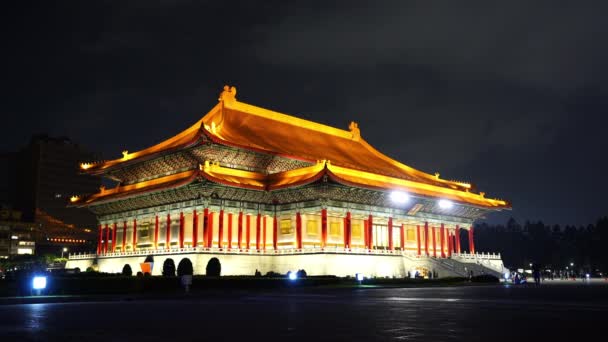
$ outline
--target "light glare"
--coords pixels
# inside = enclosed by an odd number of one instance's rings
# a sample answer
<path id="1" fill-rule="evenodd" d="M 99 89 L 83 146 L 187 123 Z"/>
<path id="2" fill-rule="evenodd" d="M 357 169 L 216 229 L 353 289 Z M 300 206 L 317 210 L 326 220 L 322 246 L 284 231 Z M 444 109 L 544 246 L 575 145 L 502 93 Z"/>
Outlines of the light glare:
<path id="1" fill-rule="evenodd" d="M 449 209 L 453 207 L 453 203 L 452 202 L 448 200 L 442 199 L 443 200 L 439 200 L 438 204 L 441 209 Z"/>
<path id="2" fill-rule="evenodd" d="M 290 271 L 288 274 L 288 278 L 291 280 L 296 280 L 297 278 L 297 273 L 295 272 Z"/>
<path id="3" fill-rule="evenodd" d="M 32 283 L 33 289 L 38 290 L 45 289 L 46 287 L 47 280 L 46 277 L 42 276 L 37 276 L 33 278 L 33 282 Z"/>
<path id="4" fill-rule="evenodd" d="M 361 273 L 357 273 L 356 276 L 357 281 L 363 281 L 364 279 L 364 275 Z"/>
<path id="5" fill-rule="evenodd" d="M 406 193 L 399 191 L 393 191 L 392 193 L 391 191 L 390 197 L 393 202 L 403 204 L 409 201 L 409 195 Z"/>

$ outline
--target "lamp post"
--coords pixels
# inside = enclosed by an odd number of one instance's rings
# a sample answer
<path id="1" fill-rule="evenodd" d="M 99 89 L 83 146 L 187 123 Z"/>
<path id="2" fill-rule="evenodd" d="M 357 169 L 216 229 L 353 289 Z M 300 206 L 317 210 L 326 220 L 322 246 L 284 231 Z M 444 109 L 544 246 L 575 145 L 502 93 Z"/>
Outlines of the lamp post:
<path id="1" fill-rule="evenodd" d="M 68 248 L 67 247 L 63 247 L 62 250 L 61 258 L 65 257 L 64 256 L 64 252 L 67 252 L 68 250 Z"/>

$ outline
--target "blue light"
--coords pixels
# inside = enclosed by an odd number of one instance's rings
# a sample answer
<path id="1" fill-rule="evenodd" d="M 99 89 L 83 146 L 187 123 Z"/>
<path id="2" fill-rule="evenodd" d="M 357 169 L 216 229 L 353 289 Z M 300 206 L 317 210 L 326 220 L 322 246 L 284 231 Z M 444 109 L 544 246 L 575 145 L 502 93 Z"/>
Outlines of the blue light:
<path id="1" fill-rule="evenodd" d="M 293 281 L 296 280 L 297 280 L 297 273 L 295 272 L 290 271 L 289 273 L 288 271 L 288 278 Z"/>
<path id="2" fill-rule="evenodd" d="M 360 282 L 364 280 L 364 275 L 361 273 L 356 273 L 356 280 Z"/>
<path id="3" fill-rule="evenodd" d="M 33 278 L 32 285 L 33 289 L 37 290 L 41 290 L 46 288 L 47 280 L 47 278 L 43 276 L 36 276 Z"/>

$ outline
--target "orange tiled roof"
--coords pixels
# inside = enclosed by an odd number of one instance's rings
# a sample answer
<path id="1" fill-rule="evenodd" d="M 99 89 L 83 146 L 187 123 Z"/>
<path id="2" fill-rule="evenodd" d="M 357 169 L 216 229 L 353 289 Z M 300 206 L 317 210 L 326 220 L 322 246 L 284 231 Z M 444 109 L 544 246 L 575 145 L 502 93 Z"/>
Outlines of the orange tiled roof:
<path id="1" fill-rule="evenodd" d="M 182 186 L 190 183 L 199 175 L 198 170 L 191 170 L 138 183 L 121 186 L 120 185 L 110 189 L 101 188 L 99 193 L 85 197 L 72 196 L 70 199 L 70 205 L 79 207 L 86 206 L 102 201 L 113 200 L 119 198 L 125 198 L 133 195 L 146 193 L 171 188 Z"/>
<path id="2" fill-rule="evenodd" d="M 454 189 L 387 176 L 357 170 L 334 165 L 329 162 L 323 161 L 312 166 L 269 175 L 226 168 L 216 165 L 205 165 L 201 170 L 201 175 L 209 180 L 227 185 L 250 188 L 260 190 L 271 190 L 307 184 L 320 179 L 323 175 L 327 175 L 336 182 L 352 186 L 384 190 L 399 190 L 417 195 L 443 198 L 463 203 L 467 203 L 490 208 L 509 208 L 510 204 L 503 200 L 485 198 L 484 194 L 477 194 L 465 191 Z"/>
<path id="3" fill-rule="evenodd" d="M 326 161 L 320 161 L 314 165 L 302 168 L 268 175 L 260 173 L 222 167 L 218 164 L 212 164 L 208 162 L 200 166 L 199 170 L 193 170 L 144 182 L 108 189 L 87 198 L 73 198 L 72 205 L 87 206 L 98 202 L 128 197 L 133 195 L 182 186 L 195 180 L 199 175 L 211 181 L 225 185 L 264 191 L 269 191 L 308 184 L 318 180 L 325 175 L 337 182 L 352 186 L 384 190 L 400 190 L 417 195 L 443 198 L 465 203 L 491 208 L 510 208 L 508 201 L 485 198 L 483 194 L 477 194 L 450 188 L 391 177 L 334 165 Z"/>
<path id="4" fill-rule="evenodd" d="M 329 160 L 335 165 L 388 176 L 463 190 L 470 189 L 471 184 L 444 180 L 435 175 L 431 175 L 412 168 L 388 157 L 376 150 L 361 137 L 357 124 L 351 123 L 348 131 L 335 128 L 251 105 L 237 101 L 234 87 L 230 89 L 226 87 L 220 96 L 220 102 L 195 124 L 177 135 L 149 148 L 133 153 L 123 152 L 123 158 L 92 164 L 82 163 L 81 168 L 85 171 L 97 174 L 127 162 L 153 156 L 158 153 L 190 146 L 196 143 L 202 133 L 207 134 L 210 138 L 219 143 L 281 155 L 292 158 L 314 162 L 318 160 Z"/>

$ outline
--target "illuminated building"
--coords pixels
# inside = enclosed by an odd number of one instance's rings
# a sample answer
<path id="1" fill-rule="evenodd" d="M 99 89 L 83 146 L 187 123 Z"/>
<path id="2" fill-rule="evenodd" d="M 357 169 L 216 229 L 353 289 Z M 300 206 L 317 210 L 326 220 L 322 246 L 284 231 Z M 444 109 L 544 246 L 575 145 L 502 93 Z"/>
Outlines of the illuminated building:
<path id="1" fill-rule="evenodd" d="M 220 260 L 223 274 L 254 274 L 255 270 L 285 273 L 303 268 L 310 274 L 396 276 L 433 271 L 440 276 L 467 275 L 471 271 L 502 274 L 502 262 L 499 255 L 461 253 L 460 237 L 466 233 L 473 242 L 473 221 L 491 212 L 511 208 L 506 201 L 488 198 L 468 183 L 448 180 L 413 169 L 382 154 L 364 140 L 357 124 L 352 122 L 346 131 L 247 104 L 237 100 L 235 88 L 225 87 L 216 106 L 190 128 L 158 144 L 137 152 L 124 151 L 121 159 L 80 165 L 84 173 L 111 178 L 119 184 L 113 189 L 101 188 L 97 194 L 73 196 L 71 206 L 87 207 L 97 215 L 99 222 L 97 254 L 91 255 L 71 255 L 68 267 L 88 268 L 96 259 L 101 272 L 120 272 L 125 263 L 137 270 L 147 255 L 153 255 L 156 265 L 171 257 L 176 264 L 186 256 L 192 261 L 196 274 L 204 274 L 208 260 L 215 256 Z M 152 274 L 161 274 L 161 266 L 155 266 Z"/>

